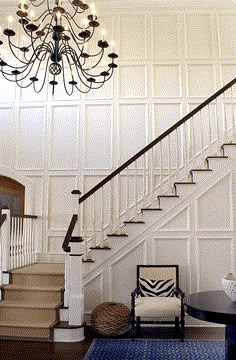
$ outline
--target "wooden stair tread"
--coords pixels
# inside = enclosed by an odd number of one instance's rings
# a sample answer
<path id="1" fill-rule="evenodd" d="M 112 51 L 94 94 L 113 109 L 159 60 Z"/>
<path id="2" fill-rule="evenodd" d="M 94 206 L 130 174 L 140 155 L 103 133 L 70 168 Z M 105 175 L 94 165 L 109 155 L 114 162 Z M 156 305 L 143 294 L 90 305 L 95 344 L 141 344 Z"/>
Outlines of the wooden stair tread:
<path id="1" fill-rule="evenodd" d="M 142 208 L 141 211 L 162 211 L 162 209 L 160 208 Z"/>
<path id="2" fill-rule="evenodd" d="M 203 171 L 201 172 L 207 171 L 211 171 L 211 172 L 214 170 L 210 169 L 193 169 L 189 171 L 191 172 L 196 171 L 201 171 L 199 172 Z"/>
<path id="3" fill-rule="evenodd" d="M 116 237 L 128 237 L 128 234 L 119 234 L 113 233 L 115 234 L 107 234 L 108 237 L 113 237 L 111 236 Z"/>
<path id="4" fill-rule="evenodd" d="M 94 246 L 96 247 L 91 246 L 90 249 L 93 250 L 111 250 L 111 247 L 105 246 L 104 247 L 98 246 Z"/>
<path id="5" fill-rule="evenodd" d="M 83 325 L 69 325 L 68 321 L 59 321 L 54 327 L 54 328 L 61 329 L 75 329 L 80 328 L 85 326 L 85 322 Z"/>
<path id="6" fill-rule="evenodd" d="M 191 184 L 189 185 L 196 184 L 196 182 L 192 182 L 190 181 L 188 182 L 175 182 L 174 185 L 183 185 L 181 184 L 186 185 L 188 185 Z"/>
<path id="7" fill-rule="evenodd" d="M 4 290 L 7 291 L 33 291 L 54 292 L 59 292 L 64 290 L 64 288 L 59 286 L 57 287 L 48 287 L 32 286 L 26 285 L 28 286 L 23 286 L 16 284 L 10 284 L 6 286 L 4 286 Z"/>
<path id="8" fill-rule="evenodd" d="M 23 267 L 16 269 L 10 271 L 11 274 L 18 274 L 25 275 L 23 274 L 30 275 L 43 275 L 41 276 L 48 275 L 64 275 L 64 264 L 56 264 L 51 263 L 47 264 L 43 263 L 38 263 L 36 264 L 35 264 Z"/>
<path id="9" fill-rule="evenodd" d="M 145 222 L 143 221 L 124 221 L 124 224 L 145 224 Z"/>
<path id="10" fill-rule="evenodd" d="M 179 198 L 179 196 L 177 195 L 173 195 L 169 194 L 167 195 L 158 195 L 158 198 Z"/>

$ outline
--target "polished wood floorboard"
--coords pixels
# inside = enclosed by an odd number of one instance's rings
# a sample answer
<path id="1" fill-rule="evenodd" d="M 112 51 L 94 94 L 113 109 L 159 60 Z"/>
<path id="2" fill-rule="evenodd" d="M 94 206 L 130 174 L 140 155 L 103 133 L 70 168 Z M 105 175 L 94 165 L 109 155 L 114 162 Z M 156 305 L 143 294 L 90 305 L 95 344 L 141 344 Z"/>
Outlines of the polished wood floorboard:
<path id="1" fill-rule="evenodd" d="M 75 343 L 54 343 L 32 342 L 21 341 L 3 340 L 0 341 L 0 360 L 82 360 L 84 357 L 94 337 L 98 337 L 89 326 L 85 331 L 86 337 L 84 341 Z M 224 327 L 218 328 L 201 328 L 186 328 L 186 339 L 224 339 Z M 171 338 L 175 336 L 171 328 L 166 328 L 158 329 L 156 328 L 148 328 L 143 330 L 142 337 L 145 338 Z M 98 358 L 93 360 L 99 360 Z"/>

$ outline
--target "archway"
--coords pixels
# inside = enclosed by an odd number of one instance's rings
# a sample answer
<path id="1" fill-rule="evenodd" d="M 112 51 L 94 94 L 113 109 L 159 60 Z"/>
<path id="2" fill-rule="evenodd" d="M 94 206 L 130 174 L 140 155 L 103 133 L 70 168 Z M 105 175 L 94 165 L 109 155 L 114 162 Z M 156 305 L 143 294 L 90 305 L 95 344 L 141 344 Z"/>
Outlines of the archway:
<path id="1" fill-rule="evenodd" d="M 5 176 L 0 176 L 0 209 L 4 207 L 5 207 L 9 208 L 14 215 L 22 215 L 24 214 L 25 202 L 25 186 L 14 180 Z"/>

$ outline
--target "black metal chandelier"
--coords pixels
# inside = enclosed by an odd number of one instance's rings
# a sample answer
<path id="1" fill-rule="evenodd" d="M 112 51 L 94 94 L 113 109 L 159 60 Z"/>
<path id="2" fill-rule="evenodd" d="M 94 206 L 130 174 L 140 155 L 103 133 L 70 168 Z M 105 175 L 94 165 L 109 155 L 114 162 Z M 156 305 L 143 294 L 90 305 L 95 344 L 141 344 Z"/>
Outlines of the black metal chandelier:
<path id="1" fill-rule="evenodd" d="M 4 56 L 4 43 L 0 38 L 0 70 L 5 79 L 16 83 L 19 87 L 24 88 L 32 85 L 36 93 L 40 92 L 47 81 L 52 85 L 52 94 L 60 78 L 63 82 L 66 93 L 71 96 L 75 88 L 81 92 L 86 93 L 93 89 L 98 89 L 107 81 L 111 78 L 114 70 L 117 66 L 114 61 L 118 56 L 113 49 L 113 44 L 104 39 L 105 32 L 103 28 L 100 39 L 97 44 L 97 50 L 93 53 L 87 52 L 87 45 L 93 36 L 96 29 L 99 25 L 95 9 L 93 5 L 89 6 L 80 0 L 20 0 L 16 14 L 17 14 L 24 35 L 16 44 L 12 40 L 16 34 L 12 27 L 13 18 L 11 15 L 8 20 L 8 27 L 2 31 L 7 38 L 6 46 L 10 49 L 11 56 L 17 63 L 17 65 L 10 64 Z M 86 17 L 78 22 L 78 17 L 86 11 L 90 11 Z M 34 16 L 33 8 L 41 10 L 40 16 Z M 103 63 L 107 52 L 107 64 Z"/>

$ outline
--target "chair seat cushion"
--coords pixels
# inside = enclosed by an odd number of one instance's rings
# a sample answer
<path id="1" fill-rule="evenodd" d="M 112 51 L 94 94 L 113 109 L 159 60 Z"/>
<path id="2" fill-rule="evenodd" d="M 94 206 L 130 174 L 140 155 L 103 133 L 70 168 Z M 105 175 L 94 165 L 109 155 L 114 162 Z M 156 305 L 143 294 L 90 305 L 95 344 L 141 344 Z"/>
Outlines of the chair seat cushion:
<path id="1" fill-rule="evenodd" d="M 181 300 L 175 297 L 140 297 L 136 299 L 135 306 L 135 316 L 146 317 L 167 318 L 180 317 L 181 313 Z"/>

